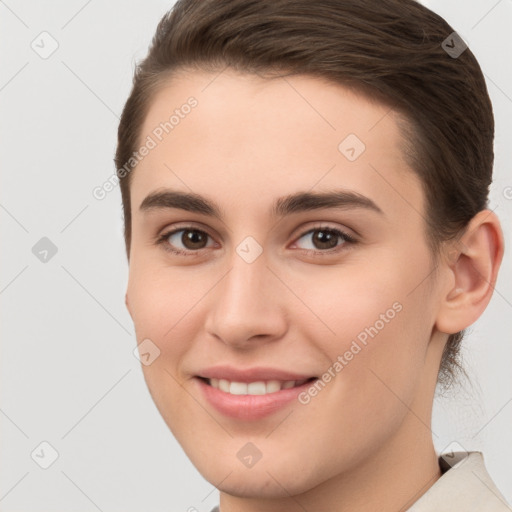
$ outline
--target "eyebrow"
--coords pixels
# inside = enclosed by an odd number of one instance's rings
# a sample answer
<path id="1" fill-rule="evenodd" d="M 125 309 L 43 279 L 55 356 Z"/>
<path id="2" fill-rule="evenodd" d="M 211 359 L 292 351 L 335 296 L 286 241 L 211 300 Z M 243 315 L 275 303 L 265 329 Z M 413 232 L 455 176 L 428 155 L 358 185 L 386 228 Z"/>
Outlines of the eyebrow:
<path id="1" fill-rule="evenodd" d="M 323 209 L 341 209 L 360 208 L 384 214 L 377 204 L 369 198 L 356 192 L 345 190 L 336 190 L 327 192 L 299 192 L 276 199 L 272 206 L 271 211 L 273 217 L 282 217 L 295 213 Z M 222 210 L 212 201 L 198 194 L 190 192 L 183 192 L 164 189 L 150 193 L 141 203 L 139 210 L 143 212 L 166 209 L 180 209 L 213 217 L 222 221 L 223 217 Z"/>

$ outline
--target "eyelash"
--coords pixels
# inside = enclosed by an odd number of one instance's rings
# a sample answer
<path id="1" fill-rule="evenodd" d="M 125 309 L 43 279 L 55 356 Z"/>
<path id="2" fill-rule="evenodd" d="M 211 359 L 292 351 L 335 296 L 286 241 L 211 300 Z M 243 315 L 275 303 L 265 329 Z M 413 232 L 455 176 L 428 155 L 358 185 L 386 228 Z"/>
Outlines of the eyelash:
<path id="1" fill-rule="evenodd" d="M 302 249 L 311 254 L 323 256 L 327 256 L 335 254 L 343 250 L 343 247 L 348 244 L 353 245 L 357 243 L 357 240 L 352 236 L 336 228 L 322 226 L 309 229 L 298 236 L 297 241 L 306 235 L 307 235 L 316 231 L 327 231 L 336 235 L 344 242 L 333 248 L 324 250 L 318 250 Z M 180 249 L 174 249 L 168 242 L 168 237 L 181 231 L 196 231 L 206 235 L 210 238 L 212 238 L 208 233 L 203 230 L 190 226 L 185 226 L 166 232 L 156 239 L 156 245 L 162 245 L 165 250 L 176 255 L 193 256 L 197 256 L 204 248 L 196 250 L 189 250 L 185 251 Z"/>

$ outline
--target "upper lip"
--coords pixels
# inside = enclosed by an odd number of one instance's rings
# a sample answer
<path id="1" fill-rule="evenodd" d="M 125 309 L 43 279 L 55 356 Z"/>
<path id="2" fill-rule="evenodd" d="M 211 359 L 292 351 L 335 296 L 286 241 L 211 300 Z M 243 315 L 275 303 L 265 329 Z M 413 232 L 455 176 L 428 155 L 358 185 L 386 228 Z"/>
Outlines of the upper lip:
<path id="1" fill-rule="evenodd" d="M 209 379 L 215 378 L 220 379 L 225 379 L 230 381 L 247 383 L 251 382 L 276 380 L 281 381 L 296 381 L 313 378 L 314 376 L 310 374 L 301 374 L 284 370 L 267 367 L 236 368 L 229 366 L 215 366 L 200 371 L 197 375 L 199 377 Z"/>

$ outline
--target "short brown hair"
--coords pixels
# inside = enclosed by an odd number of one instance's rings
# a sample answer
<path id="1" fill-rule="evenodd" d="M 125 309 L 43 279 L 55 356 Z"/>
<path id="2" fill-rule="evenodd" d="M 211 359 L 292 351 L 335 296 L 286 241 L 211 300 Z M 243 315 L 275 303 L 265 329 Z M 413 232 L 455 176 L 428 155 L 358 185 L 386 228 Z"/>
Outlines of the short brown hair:
<path id="1" fill-rule="evenodd" d="M 272 75 L 312 75 L 353 88 L 390 106 L 404 117 L 411 129 L 403 132 L 407 157 L 413 170 L 421 179 L 426 199 L 426 234 L 434 253 L 442 241 L 452 239 L 461 233 L 475 214 L 487 207 L 489 187 L 492 181 L 494 125 L 492 108 L 483 74 L 473 53 L 467 48 L 457 57 L 446 52 L 442 41 L 448 40 L 453 47 L 453 30 L 445 20 L 414 0 L 252 0 L 179 0 L 160 22 L 146 58 L 136 66 L 132 89 L 123 111 L 118 130 L 118 143 L 115 159 L 122 195 L 126 250 L 129 259 L 131 236 L 130 183 L 131 172 L 125 172 L 132 154 L 138 148 L 141 128 L 148 111 L 150 99 L 161 84 L 175 72 L 181 69 L 220 71 L 228 66 L 242 72 Z M 453 378 L 455 369 L 460 369 L 459 352 L 463 331 L 449 336 L 441 362 L 439 381 L 447 386 Z"/>

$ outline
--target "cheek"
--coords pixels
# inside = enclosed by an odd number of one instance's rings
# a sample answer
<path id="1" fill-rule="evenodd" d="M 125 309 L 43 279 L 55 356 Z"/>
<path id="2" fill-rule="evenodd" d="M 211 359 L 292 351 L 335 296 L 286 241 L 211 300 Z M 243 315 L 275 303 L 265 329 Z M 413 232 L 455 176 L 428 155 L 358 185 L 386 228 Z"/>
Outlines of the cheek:
<path id="1" fill-rule="evenodd" d="M 311 270 L 306 278 L 299 276 L 287 279 L 297 294 L 308 307 L 309 311 L 304 310 L 304 315 L 296 315 L 296 321 L 310 326 L 309 338 L 323 345 L 327 352 L 334 356 L 341 350 L 348 349 L 351 341 L 358 340 L 363 346 L 371 340 L 389 338 L 388 343 L 395 345 L 399 344 L 429 318 L 427 298 L 420 288 L 415 290 L 420 282 L 421 268 L 425 267 L 425 276 L 429 270 L 416 258 L 416 265 L 411 265 L 394 257 L 383 256 L 374 262 L 367 262 L 363 264 L 341 266 L 330 270 L 322 269 Z"/>
<path id="2" fill-rule="evenodd" d="M 180 416 L 187 417 L 194 415 L 194 405 L 183 391 L 184 378 L 181 372 L 181 363 L 195 336 L 198 322 L 193 322 L 194 308 L 205 293 L 204 286 L 187 276 L 187 272 L 170 270 L 154 264 L 136 265 L 132 263 L 127 290 L 133 322 L 135 327 L 137 343 L 148 339 L 158 347 L 159 354 L 150 365 L 142 365 L 142 370 L 149 391 L 155 404 L 171 430 L 176 436 L 176 411 L 180 411 Z"/>
<path id="3" fill-rule="evenodd" d="M 421 283 L 429 273 L 430 265 L 427 251 L 417 250 L 415 254 L 410 253 L 400 261 L 396 256 L 383 254 L 373 263 L 360 268 L 340 269 L 339 275 L 332 274 L 323 287 L 318 285 L 318 280 L 310 279 L 308 283 L 317 283 L 307 291 L 305 284 L 301 291 L 310 309 L 318 313 L 321 323 L 309 313 L 308 320 L 302 320 L 304 328 L 320 350 L 328 356 L 329 362 L 325 369 L 341 377 L 334 377 L 340 395 L 332 394 L 334 402 L 342 401 L 346 407 L 353 406 L 354 415 L 385 416 L 387 408 L 402 407 L 391 390 L 406 401 L 411 399 L 422 372 L 433 323 L 433 301 L 425 291 L 426 281 Z M 362 409 L 361 404 L 368 401 L 368 407 Z M 319 327 L 329 326 L 320 332 Z"/>
<path id="4" fill-rule="evenodd" d="M 194 306 L 200 299 L 204 292 L 199 285 L 194 285 L 194 280 L 181 278 L 178 272 L 170 273 L 168 269 L 151 269 L 149 265 L 143 270 L 133 265 L 130 270 L 128 289 L 130 308 L 135 328 L 137 344 L 149 339 L 157 347 L 158 355 L 150 365 L 141 364 L 147 386 L 156 405 L 166 420 L 169 412 L 179 410 L 186 411 L 190 404 L 184 401 L 181 386 L 184 380 L 181 370 L 181 362 L 196 335 L 193 331 L 198 322 L 190 322 L 194 312 Z M 172 422 L 168 421 L 169 425 L 172 431 Z"/>
<path id="5" fill-rule="evenodd" d="M 415 329 L 419 303 L 405 293 L 399 293 L 401 287 L 379 286 L 375 281 L 373 287 L 366 288 L 366 293 L 343 295 L 338 290 L 329 306 L 330 312 L 325 319 L 337 334 L 322 339 L 318 336 L 311 338 L 328 357 L 330 361 L 323 370 L 322 380 L 328 381 L 325 386 L 308 397 L 303 397 L 308 403 L 300 406 L 323 434 L 311 440 L 311 449 L 326 454 L 318 470 L 330 472 L 361 457 L 367 456 L 397 431 L 408 412 L 408 406 L 413 402 L 423 370 L 424 356 L 428 340 L 428 328 Z M 339 446 L 337 454 L 326 453 L 326 446 Z M 347 293 L 351 290 L 351 282 L 346 279 Z M 288 433 L 293 440 L 293 428 Z M 340 438 L 347 444 L 340 446 Z"/>
<path id="6" fill-rule="evenodd" d="M 199 303 L 213 283 L 208 283 L 208 279 L 204 280 L 194 276 L 193 270 L 176 270 L 148 264 L 143 267 L 131 266 L 128 287 L 128 293 L 132 315 L 139 341 L 140 336 L 153 337 L 161 342 L 174 339 L 183 329 L 190 315 L 194 315 L 194 307 Z M 179 345 L 173 341 L 174 346 Z"/>

